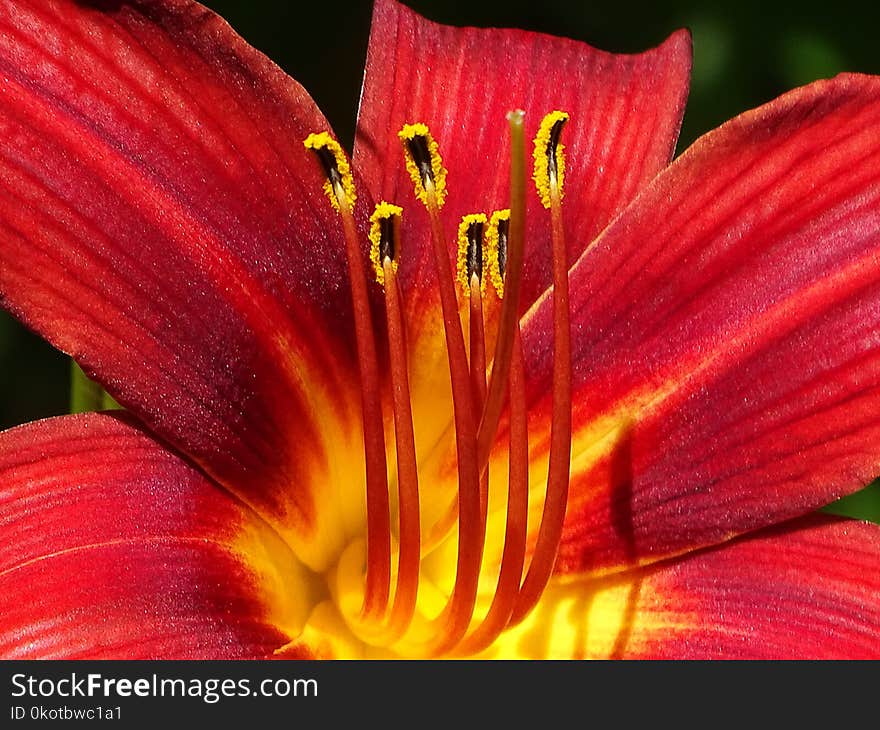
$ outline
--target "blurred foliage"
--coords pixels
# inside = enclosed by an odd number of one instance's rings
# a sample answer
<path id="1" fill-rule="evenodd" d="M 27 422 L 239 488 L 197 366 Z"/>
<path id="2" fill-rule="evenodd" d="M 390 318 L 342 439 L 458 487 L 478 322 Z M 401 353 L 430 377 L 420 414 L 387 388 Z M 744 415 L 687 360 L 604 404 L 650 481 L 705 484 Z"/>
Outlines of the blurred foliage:
<path id="1" fill-rule="evenodd" d="M 834 514 L 871 520 L 880 524 L 880 478 L 866 488 L 859 492 L 848 496 L 827 507 L 825 511 Z"/>
<path id="2" fill-rule="evenodd" d="M 522 27 L 575 38 L 614 52 L 635 52 L 660 43 L 671 31 L 684 26 L 692 31 L 694 47 L 692 88 L 679 145 L 680 151 L 700 135 L 742 111 L 765 102 L 795 86 L 844 71 L 880 73 L 880 55 L 874 30 L 880 17 L 880 4 L 842 0 L 789 4 L 755 0 L 708 3 L 703 0 L 667 0 L 653 4 L 600 0 L 408 0 L 408 5 L 436 21 L 461 25 Z M 333 3 L 294 3 L 289 0 L 209 0 L 205 3 L 220 13 L 248 40 L 281 65 L 310 91 L 345 144 L 351 145 L 371 11 L 369 0 Z M 67 411 L 69 372 L 67 359 L 0 312 L 0 428 Z M 840 509 L 880 520 L 880 487 L 875 487 L 847 500 Z"/>
<path id="3" fill-rule="evenodd" d="M 104 410 L 121 409 L 120 405 L 96 382 L 90 379 L 74 360 L 70 360 L 69 401 L 69 413 L 79 413 L 99 411 Z"/>

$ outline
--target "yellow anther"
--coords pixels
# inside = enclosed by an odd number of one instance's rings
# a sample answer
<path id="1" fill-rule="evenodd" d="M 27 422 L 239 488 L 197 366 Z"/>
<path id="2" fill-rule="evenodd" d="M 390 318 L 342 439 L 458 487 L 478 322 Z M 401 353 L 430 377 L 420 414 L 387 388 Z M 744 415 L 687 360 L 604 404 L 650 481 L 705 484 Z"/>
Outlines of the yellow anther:
<path id="1" fill-rule="evenodd" d="M 473 274 L 477 275 L 481 283 L 481 291 L 486 287 L 482 274 L 485 255 L 485 229 L 487 222 L 487 217 L 483 214 L 472 214 L 463 216 L 458 228 L 457 245 L 458 249 L 457 262 L 457 277 L 464 293 L 470 292 L 470 279 Z"/>
<path id="2" fill-rule="evenodd" d="M 554 111 L 544 117 L 534 140 L 533 156 L 534 160 L 534 170 L 533 177 L 539 196 L 544 207 L 549 209 L 551 205 L 551 186 L 555 186 L 560 199 L 562 198 L 565 167 L 564 146 L 559 142 L 562 126 L 570 119 L 567 113 L 560 111 Z"/>
<path id="3" fill-rule="evenodd" d="M 339 143 L 326 132 L 311 133 L 304 141 L 304 146 L 316 153 L 327 179 L 323 187 L 325 193 L 335 209 L 339 211 L 340 197 L 344 197 L 346 206 L 351 210 L 356 200 L 356 193 L 350 165 Z"/>
<path id="4" fill-rule="evenodd" d="M 389 258 L 392 263 L 392 268 L 396 273 L 398 264 L 398 244 L 395 218 L 401 218 L 403 208 L 383 201 L 378 203 L 370 219 L 369 239 L 371 243 L 370 252 L 370 257 L 378 283 L 384 287 L 385 281 L 384 258 Z"/>
<path id="5" fill-rule="evenodd" d="M 489 277 L 499 298 L 503 298 L 504 288 L 504 276 L 507 260 L 507 243 L 510 215 L 510 209 L 505 209 L 494 212 L 491 216 L 485 233 L 486 259 L 486 265 Z"/>
<path id="6" fill-rule="evenodd" d="M 442 163 L 438 145 L 431 135 L 426 125 L 422 123 L 405 125 L 397 135 L 403 144 L 406 167 L 414 183 L 416 196 L 423 204 L 428 205 L 427 185 L 432 185 L 437 206 L 442 208 L 446 195 L 446 180 L 447 172 Z"/>

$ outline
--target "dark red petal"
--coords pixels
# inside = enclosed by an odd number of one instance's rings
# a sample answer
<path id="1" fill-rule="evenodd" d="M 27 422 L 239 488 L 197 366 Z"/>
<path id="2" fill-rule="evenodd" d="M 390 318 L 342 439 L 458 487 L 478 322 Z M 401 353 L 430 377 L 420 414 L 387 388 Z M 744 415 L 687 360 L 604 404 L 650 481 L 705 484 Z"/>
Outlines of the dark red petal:
<path id="1" fill-rule="evenodd" d="M 30 0 L 11 0 L 0 8 L 0 296 L 15 314 L 77 360 L 121 402 L 298 541 L 307 543 L 316 532 L 342 534 L 322 522 L 316 491 L 333 470 L 332 457 L 359 439 L 349 420 L 354 387 L 349 301 L 339 223 L 322 191 L 322 172 L 303 142 L 308 133 L 329 127 L 306 92 L 202 5 L 186 0 L 136 0 L 112 3 Z M 325 559 L 323 546 L 302 550 L 314 564 Z"/>
<path id="2" fill-rule="evenodd" d="M 271 656 L 300 632 L 313 602 L 307 573 L 274 531 L 252 512 L 192 466 L 119 417 L 84 414 L 34 423 L 0 434 L 0 657 L 9 658 L 247 658 Z"/>
<path id="3" fill-rule="evenodd" d="M 517 30 L 458 28 L 431 23 L 394 0 L 376 0 L 354 154 L 355 166 L 362 172 L 374 197 L 404 205 L 401 279 L 405 289 L 428 287 L 432 279 L 425 213 L 414 198 L 397 133 L 406 123 L 423 122 L 431 129 L 449 173 L 449 195 L 442 214 L 452 240 L 462 215 L 505 208 L 509 206 L 509 148 L 506 113 L 517 108 L 526 111 L 527 129 L 533 136 L 545 114 L 559 109 L 572 115 L 563 133 L 567 161 L 565 219 L 570 231 L 569 246 L 572 261 L 613 216 L 672 158 L 688 88 L 691 60 L 690 36 L 684 30 L 676 33 L 657 49 L 633 56 L 602 52 L 580 42 Z M 529 196 L 527 238 L 529 249 L 522 288 L 525 307 L 551 282 L 550 222 L 536 195 Z"/>
<path id="4" fill-rule="evenodd" d="M 494 650 L 497 656 L 536 658 L 740 659 L 879 659 L 880 649 L 880 529 L 877 525 L 833 518 L 806 518 L 643 570 L 592 582 L 584 580 L 552 585 L 525 624 L 502 637 Z"/>
<path id="5" fill-rule="evenodd" d="M 649 186 L 578 262 L 571 272 L 576 427 L 571 497 L 559 568 L 566 572 L 610 569 L 665 557 L 802 514 L 867 484 L 880 470 L 880 116 L 880 77 L 843 76 L 799 89 L 738 118 L 702 138 Z M 549 404 L 551 308 L 545 300 L 528 316 L 524 338 L 529 354 L 534 418 L 547 426 Z"/>

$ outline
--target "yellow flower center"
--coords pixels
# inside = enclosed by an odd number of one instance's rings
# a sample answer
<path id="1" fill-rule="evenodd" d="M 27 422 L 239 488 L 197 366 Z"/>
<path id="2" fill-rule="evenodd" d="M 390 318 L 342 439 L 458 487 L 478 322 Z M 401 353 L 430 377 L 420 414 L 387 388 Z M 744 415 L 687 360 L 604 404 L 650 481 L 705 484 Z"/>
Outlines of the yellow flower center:
<path id="1" fill-rule="evenodd" d="M 437 143 L 424 123 L 408 124 L 399 133 L 416 197 L 428 211 L 431 243 L 441 303 L 448 372 L 452 388 L 452 422 L 455 444 L 456 495 L 448 505 L 425 507 L 416 452 L 409 382 L 407 326 L 397 271 L 403 249 L 399 234 L 403 208 L 382 201 L 370 219 L 370 258 L 376 281 L 384 292 L 395 463 L 389 474 L 375 329 L 353 211 L 355 192 L 350 169 L 338 144 L 325 133 L 311 134 L 304 143 L 315 152 L 327 179 L 325 191 L 341 218 L 346 239 L 361 382 L 366 474 L 366 536 L 350 542 L 326 577 L 333 606 L 359 641 L 413 657 L 480 653 L 508 628 L 521 622 L 536 604 L 550 580 L 560 540 L 567 499 L 571 445 L 571 369 L 567 271 L 561 212 L 564 163 L 559 135 L 568 115 L 556 111 L 546 117 L 535 138 L 534 173 L 538 193 L 551 212 L 554 268 L 553 313 L 553 399 L 549 459 L 539 527 L 528 540 L 529 456 L 524 364 L 518 321 L 520 283 L 524 258 L 526 178 L 522 111 L 509 114 L 511 134 L 511 194 L 509 210 L 465 216 L 458 229 L 458 273 L 449 264 L 449 243 L 440 214 L 447 192 L 447 175 Z M 504 403 L 508 403 L 508 445 L 500 447 L 507 474 L 492 473 L 493 484 L 508 483 L 502 509 L 490 509 L 489 456 L 500 451 L 496 439 Z M 485 278 L 489 278 L 500 301 L 494 347 L 488 347 L 484 314 Z"/>

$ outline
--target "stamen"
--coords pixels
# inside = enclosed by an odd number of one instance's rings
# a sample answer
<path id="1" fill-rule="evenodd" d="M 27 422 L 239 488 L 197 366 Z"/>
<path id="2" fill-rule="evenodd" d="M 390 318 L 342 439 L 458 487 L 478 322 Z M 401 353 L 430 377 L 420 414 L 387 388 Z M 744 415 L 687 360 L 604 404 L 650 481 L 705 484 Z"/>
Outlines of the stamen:
<path id="1" fill-rule="evenodd" d="M 446 196 L 446 182 L 447 172 L 442 163 L 438 145 L 431 135 L 426 125 L 421 123 L 405 125 L 398 134 L 404 145 L 406 167 L 413 181 L 417 198 L 425 205 L 429 205 L 427 191 L 430 183 L 433 190 L 434 203 L 438 209 L 443 206 Z"/>
<path id="2" fill-rule="evenodd" d="M 370 258 L 373 265 L 377 282 L 381 285 L 385 285 L 384 263 L 387 258 L 396 273 L 398 264 L 397 255 L 397 243 L 398 237 L 395 231 L 399 224 L 399 219 L 402 214 L 402 208 L 384 201 L 377 204 L 373 214 L 370 218 L 370 226 L 369 239 L 371 244 L 370 251 Z"/>
<path id="3" fill-rule="evenodd" d="M 472 278 L 475 276 L 482 286 L 483 267 L 484 231 L 488 220 L 484 214 L 470 214 L 463 217 L 458 229 L 458 249 L 457 266 L 458 280 L 465 294 L 469 291 Z"/>
<path id="4" fill-rule="evenodd" d="M 525 231 L 525 147 L 523 127 L 525 112 L 515 111 L 507 114 L 511 133 L 510 209 L 508 229 L 508 242 L 504 288 L 505 292 L 502 304 L 490 381 L 478 433 L 478 458 L 481 470 L 487 464 L 497 430 L 507 386 L 513 347 L 514 333 L 519 314 L 519 297 L 521 285 Z"/>
<path id="5" fill-rule="evenodd" d="M 569 485 L 571 445 L 572 412 L 570 324 L 567 257 L 564 235 L 561 205 L 561 175 L 550 174 L 548 188 L 552 227 L 553 269 L 553 315 L 554 319 L 552 413 L 547 489 L 540 528 L 534 553 L 515 608 L 511 617 L 511 625 L 521 621 L 537 603 L 550 578 L 556 559 L 566 511 Z M 547 143 L 560 148 L 558 132 L 547 139 L 540 131 L 535 140 L 535 160 L 544 155 Z M 554 112 L 545 119 L 540 128 L 561 129 L 561 124 L 568 116 L 560 112 Z M 548 151 L 545 157 L 555 159 L 562 170 L 562 155 L 557 151 L 552 154 Z"/>
<path id="6" fill-rule="evenodd" d="M 446 171 L 442 167 L 437 146 L 425 125 L 407 125 L 399 134 L 407 154 L 407 166 L 413 179 L 416 195 L 426 206 L 429 215 L 435 266 L 439 285 L 452 390 L 458 469 L 459 535 L 455 585 L 446 607 L 432 623 L 432 639 L 426 648 L 429 653 L 442 654 L 456 645 L 466 632 L 474 609 L 484 542 L 484 528 L 481 516 L 480 471 L 477 461 L 475 412 L 471 390 L 469 369 L 448 253 L 439 214 L 445 192 Z M 424 158 L 424 148 L 428 150 L 430 166 Z M 417 144 L 411 144 L 416 139 L 422 140 Z"/>
<path id="7" fill-rule="evenodd" d="M 529 466 L 527 415 L 524 362 L 518 322 L 514 334 L 514 344 L 509 383 L 509 447 L 508 496 L 504 546 L 499 575 L 493 600 L 487 613 L 480 625 L 464 639 L 459 648 L 463 654 L 476 654 L 489 646 L 506 627 L 518 597 L 525 559 L 527 530 Z M 497 253 L 490 255 L 490 261 L 500 258 L 500 249 L 496 249 Z"/>
<path id="8" fill-rule="evenodd" d="M 489 277 L 499 298 L 503 300 L 504 292 L 504 279 L 507 265 L 510 210 L 495 211 L 490 218 L 486 233 L 486 245 Z"/>
<path id="9" fill-rule="evenodd" d="M 543 119 L 534 141 L 534 148 L 533 152 L 534 166 L 533 178 L 541 201 L 545 208 L 551 209 L 552 187 L 556 187 L 556 193 L 561 200 L 563 196 L 563 188 L 565 168 L 564 146 L 560 144 L 560 139 L 562 128 L 569 118 L 567 112 L 555 111 L 549 114 Z"/>
<path id="10" fill-rule="evenodd" d="M 371 220 L 383 232 L 377 247 L 381 253 L 387 322 L 397 457 L 399 517 L 399 542 L 397 583 L 386 639 L 389 643 L 403 636 L 413 619 L 418 591 L 420 563 L 420 527 L 418 475 L 407 365 L 407 355 L 401 294 L 396 275 L 401 208 L 380 202 Z"/>
<path id="11" fill-rule="evenodd" d="M 366 279 L 352 209 L 356 197 L 350 168 L 340 146 L 325 132 L 309 135 L 304 142 L 307 148 L 314 150 L 327 178 L 325 189 L 334 207 L 340 214 L 343 223 L 353 307 L 357 353 L 361 382 L 367 512 L 367 573 L 362 612 L 364 616 L 378 616 L 384 613 L 389 599 L 391 567 L 391 535 L 385 445 L 376 346 Z"/>
<path id="12" fill-rule="evenodd" d="M 483 283 L 475 271 L 471 275 L 469 285 L 469 332 L 470 354 L 470 373 L 475 411 L 481 410 L 485 402 L 487 391 L 485 343 L 485 329 L 482 305 L 482 293 Z M 482 530 L 485 534 L 485 528 L 488 510 L 488 482 L 489 476 L 488 469 L 483 469 L 480 478 L 480 507 Z"/>
<path id="13" fill-rule="evenodd" d="M 481 411 L 486 397 L 487 388 L 486 375 L 485 330 L 482 303 L 482 294 L 485 286 L 483 278 L 484 245 L 484 233 L 487 222 L 486 216 L 482 214 L 465 215 L 459 225 L 458 236 L 458 276 L 463 289 L 468 294 L 469 308 L 470 375 L 475 412 Z M 481 518 L 484 532 L 488 508 L 488 470 L 483 470 L 480 481 L 480 502 Z"/>
<path id="14" fill-rule="evenodd" d="M 356 199 L 356 192 L 349 163 L 340 145 L 327 132 L 311 133 L 304 141 L 304 147 L 314 151 L 327 179 L 323 187 L 325 193 L 336 211 L 340 211 L 340 191 L 344 196 L 350 209 L 354 206 Z"/>

